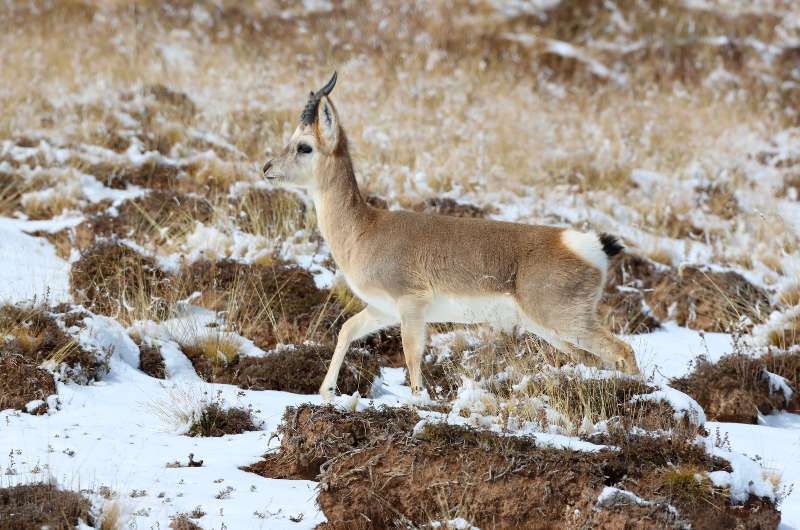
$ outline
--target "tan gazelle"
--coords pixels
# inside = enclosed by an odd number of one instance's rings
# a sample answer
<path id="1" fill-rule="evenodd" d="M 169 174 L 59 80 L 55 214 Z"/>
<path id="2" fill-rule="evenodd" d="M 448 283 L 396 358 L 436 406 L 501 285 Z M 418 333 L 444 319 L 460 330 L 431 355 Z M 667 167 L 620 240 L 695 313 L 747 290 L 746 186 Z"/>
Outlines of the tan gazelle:
<path id="1" fill-rule="evenodd" d="M 608 258 L 623 250 L 616 237 L 610 235 L 578 232 L 571 229 L 377 209 L 367 204 L 359 191 L 345 133 L 330 96 L 337 79 L 336 73 L 321 90 L 311 93 L 298 127 L 281 153 L 262 168 L 266 178 L 307 188 L 313 200 L 321 232 L 350 288 L 367 306 L 344 323 L 341 329 L 331 364 L 319 392 L 327 399 L 332 398 L 341 364 L 352 341 L 387 327 L 400 324 L 403 349 L 413 392 L 422 391 L 420 367 L 425 344 L 427 323 L 487 323 L 505 329 L 520 327 L 533 333 L 574 358 L 585 357 L 580 350 L 591 352 L 605 365 L 633 373 L 639 372 L 631 347 L 603 329 L 596 310 L 606 276 Z"/>

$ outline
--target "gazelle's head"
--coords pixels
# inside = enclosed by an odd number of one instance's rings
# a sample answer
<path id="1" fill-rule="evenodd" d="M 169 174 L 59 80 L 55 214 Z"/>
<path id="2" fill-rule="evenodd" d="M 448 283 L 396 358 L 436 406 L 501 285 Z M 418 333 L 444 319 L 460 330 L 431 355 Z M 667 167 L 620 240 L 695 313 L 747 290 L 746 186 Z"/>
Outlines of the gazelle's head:
<path id="1" fill-rule="evenodd" d="M 264 164 L 263 173 L 265 178 L 306 188 L 315 186 L 315 170 L 326 158 L 337 155 L 344 141 L 336 110 L 329 96 L 336 84 L 337 76 L 335 72 L 326 85 L 316 92 L 311 92 L 307 103 L 300 117 L 300 123 L 284 149 L 279 155 Z"/>

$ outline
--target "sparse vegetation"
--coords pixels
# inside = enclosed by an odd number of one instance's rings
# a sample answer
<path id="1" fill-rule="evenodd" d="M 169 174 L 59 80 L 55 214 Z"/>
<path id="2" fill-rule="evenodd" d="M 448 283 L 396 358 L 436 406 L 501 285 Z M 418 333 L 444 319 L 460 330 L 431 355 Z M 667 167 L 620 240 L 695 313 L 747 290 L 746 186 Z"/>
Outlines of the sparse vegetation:
<path id="1" fill-rule="evenodd" d="M 0 530 L 25 530 L 35 528 L 47 528 L 51 530 L 72 530 L 81 522 L 88 524 L 94 524 L 90 502 L 78 493 L 67 490 L 62 490 L 51 484 L 41 483 L 14 486 L 0 489 Z"/>
<path id="2" fill-rule="evenodd" d="M 612 262 L 600 311 L 616 334 L 642 334 L 677 324 L 701 331 L 750 334 L 760 349 L 694 363 L 694 371 L 671 383 L 700 402 L 710 420 L 756 423 L 760 413 L 800 410 L 800 288 L 796 282 L 800 236 L 792 217 L 800 198 L 797 4 L 786 0 L 763 2 L 564 1 L 548 2 L 304 2 L 123 2 L 11 2 L 0 14 L 0 71 L 15 73 L 0 78 L 0 215 L 9 219 L 8 231 L 43 238 L 70 267 L 71 302 L 120 322 L 139 347 L 139 370 L 161 381 L 139 378 L 165 394 L 149 405 L 168 430 L 202 438 L 258 429 L 248 408 L 229 407 L 198 389 L 178 387 L 183 353 L 206 383 L 237 385 L 240 396 L 260 389 L 315 395 L 330 361 L 337 330 L 364 305 L 340 279 L 307 195 L 273 187 L 261 179 L 261 166 L 291 134 L 308 88 L 338 68 L 340 79 L 335 98 L 349 134 L 359 180 L 373 207 L 574 227 L 619 233 L 629 250 Z M 567 527 L 774 527 L 779 520 L 773 502 L 754 497 L 734 509 L 726 489 L 713 487 L 705 473 L 731 468 L 694 442 L 704 431 L 665 402 L 636 398 L 656 391 L 657 382 L 587 368 L 595 358 L 568 359 L 536 338 L 447 325 L 431 327 L 438 344 L 427 351 L 422 378 L 435 404 L 420 404 L 427 416 L 506 431 L 543 433 L 617 447 L 592 454 L 555 449 L 533 440 L 438 424 L 422 426 L 418 413 L 404 408 L 343 412 L 326 406 L 289 408 L 279 429 L 281 448 L 247 469 L 269 477 L 321 480 L 320 503 L 332 529 L 374 526 L 457 526 L 535 526 L 545 520 Z M 58 380 L 88 384 L 103 377 L 116 350 L 89 351 L 81 340 L 83 309 L 34 305 L 0 307 L 0 410 L 10 408 L 0 430 L 52 420 L 20 414 L 46 414 Z M 77 516 L 89 522 L 88 501 L 44 484 L 0 489 L 0 528 L 74 528 Z M 337 382 L 337 393 L 370 395 L 381 367 L 404 367 L 400 331 L 393 327 L 354 343 Z M 73 456 L 79 435 L 53 432 L 46 451 Z M 243 487 L 213 483 L 209 496 L 231 505 Z M 193 530 L 204 511 L 174 515 L 170 528 Z M 111 502 L 100 519 L 102 528 L 120 528 L 118 503 Z M 261 517 L 301 521 L 305 515 L 258 507 Z M 143 507 L 132 514 L 144 526 L 166 525 Z M 169 474 L 204 465 L 191 454 L 188 463 L 167 464 Z M 788 400 L 772 375 L 782 376 L 794 393 Z M 183 448 L 158 460 L 160 466 L 186 454 Z M 13 451 L 3 473 L 18 473 Z M 209 466 L 217 463 L 214 454 L 196 449 Z M 606 485 L 621 490 L 599 503 Z"/>
<path id="3" fill-rule="evenodd" d="M 253 420 L 251 411 L 243 408 L 237 407 L 224 408 L 219 402 L 212 402 L 203 407 L 199 416 L 191 426 L 187 432 L 188 436 L 218 437 L 231 434 L 240 434 L 244 432 L 258 430 Z"/>

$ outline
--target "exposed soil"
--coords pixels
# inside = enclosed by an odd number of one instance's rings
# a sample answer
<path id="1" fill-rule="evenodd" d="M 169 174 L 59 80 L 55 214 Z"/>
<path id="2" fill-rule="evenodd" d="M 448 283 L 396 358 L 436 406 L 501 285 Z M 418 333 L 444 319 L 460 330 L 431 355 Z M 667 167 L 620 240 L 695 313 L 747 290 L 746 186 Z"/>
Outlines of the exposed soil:
<path id="1" fill-rule="evenodd" d="M 19 306 L 7 305 L 0 307 L 0 329 L 5 330 L 9 337 L 0 346 L 0 353 L 4 356 L 16 355 L 27 360 L 35 367 L 48 360 L 55 362 L 60 375 L 81 385 L 100 378 L 107 370 L 106 362 L 95 354 L 84 349 L 73 339 L 63 331 L 56 319 L 61 319 L 68 328 L 82 317 L 78 312 L 63 314 L 51 313 L 43 308 L 30 308 Z M 38 378 L 39 371 L 31 371 L 26 368 L 19 368 Z M 57 307 L 55 311 L 66 310 L 66 307 Z M 12 385 L 21 383 L 11 380 Z"/>
<path id="2" fill-rule="evenodd" d="M 228 320 L 240 326 L 235 330 L 266 350 L 287 338 L 303 340 L 309 339 L 309 327 L 315 325 L 323 331 L 331 326 L 320 314 L 327 299 L 327 293 L 317 288 L 312 275 L 305 269 L 288 263 L 278 262 L 269 265 L 243 264 L 230 260 L 198 261 L 187 267 L 182 274 L 182 283 L 194 291 L 200 291 L 203 295 L 193 303 L 215 310 L 228 312 Z M 279 335 L 284 332 L 288 337 Z"/>
<path id="3" fill-rule="evenodd" d="M 50 530 L 74 530 L 80 520 L 93 526 L 94 520 L 91 513 L 91 503 L 75 491 L 59 490 L 53 485 L 47 484 L 32 484 L 30 485 L 21 485 L 8 488 L 0 488 L 0 530 L 29 530 L 37 528 L 46 528 Z"/>
<path id="4" fill-rule="evenodd" d="M 332 459 L 351 450 L 361 447 L 382 436 L 409 432 L 419 420 L 417 413 L 408 408 L 371 408 L 358 413 L 338 410 L 332 406 L 317 406 L 305 404 L 298 407 L 288 407 L 284 413 L 282 422 L 276 431 L 282 438 L 279 452 L 266 454 L 263 460 L 242 469 L 269 478 L 285 478 L 309 480 L 316 480 L 322 465 Z"/>
<path id="5" fill-rule="evenodd" d="M 210 403 L 203 408 L 200 416 L 190 428 L 186 435 L 192 436 L 207 437 L 220 437 L 225 435 L 240 434 L 244 432 L 258 430 L 255 424 L 250 410 L 238 407 L 224 408 L 217 403 Z"/>
<path id="6" fill-rule="evenodd" d="M 166 314 L 171 299 L 175 296 L 175 280 L 157 266 L 154 259 L 139 253 L 123 243 L 111 241 L 98 243 L 84 251 L 79 259 L 72 264 L 70 279 L 71 292 L 76 301 L 95 313 L 115 317 L 133 308 L 143 313 L 156 314 Z"/>
<path id="7" fill-rule="evenodd" d="M 30 359 L 16 354 L 0 353 L 0 410 L 11 409 L 25 411 L 27 403 L 36 400 L 46 400 L 48 396 L 56 394 L 56 388 L 53 376 L 47 371 L 37 367 Z M 47 405 L 43 404 L 30 412 L 34 414 L 44 414 L 48 409 Z"/>
<path id="8" fill-rule="evenodd" d="M 245 389 L 258 390 L 275 390 L 310 395 L 318 393 L 334 351 L 330 347 L 305 344 L 282 348 L 263 357 L 251 357 L 241 356 L 226 364 L 211 360 L 200 352 L 184 349 L 200 377 L 209 382 L 233 384 Z M 352 348 L 347 354 L 337 381 L 337 393 L 349 395 L 356 391 L 367 396 L 380 369 L 376 357 L 364 349 Z"/>
<path id="9" fill-rule="evenodd" d="M 429 198 L 422 202 L 417 204 L 412 207 L 413 211 L 435 214 L 472 218 L 485 218 L 488 212 L 483 208 L 467 203 L 460 203 L 450 198 Z"/>
<path id="10" fill-rule="evenodd" d="M 716 332 L 728 332 L 743 326 L 748 319 L 753 323 L 761 322 L 769 314 L 771 307 L 768 294 L 762 289 L 752 284 L 739 274 L 731 271 L 714 271 L 701 266 L 687 265 L 674 270 L 655 263 L 645 258 L 627 253 L 623 253 L 611 260 L 607 283 L 600 308 L 615 331 L 628 333 L 647 332 L 656 328 L 659 321 L 674 319 L 679 325 L 700 330 Z"/>
<path id="11" fill-rule="evenodd" d="M 158 347 L 152 344 L 139 344 L 139 369 L 150 376 L 159 379 L 165 379 L 166 375 L 166 369 L 164 360 Z"/>
<path id="12" fill-rule="evenodd" d="M 780 390 L 771 390 L 766 372 L 768 361 L 741 353 L 736 353 L 722 357 L 716 364 L 702 357 L 697 358 L 694 369 L 690 374 L 672 381 L 671 386 L 693 397 L 703 408 L 709 419 L 718 421 L 757 424 L 759 414 L 768 414 L 773 411 L 789 408 L 793 403 L 796 408 L 797 398 L 792 399 L 792 404 L 788 403 Z M 787 374 L 800 364 L 797 359 L 772 357 L 771 361 L 776 368 L 780 367 Z"/>
<path id="13" fill-rule="evenodd" d="M 697 488 L 708 488 L 708 502 L 696 503 L 669 490 L 666 472 L 673 466 L 707 471 L 726 468 L 726 462 L 712 459 L 696 444 L 674 442 L 670 438 L 625 436 L 628 445 L 621 451 L 603 450 L 592 453 L 538 447 L 534 440 L 440 424 L 428 424 L 416 429 L 419 418 L 413 410 L 372 409 L 357 413 L 340 411 L 330 407 L 306 405 L 287 409 L 280 427 L 281 450 L 245 470 L 275 478 L 320 479 L 319 504 L 328 519 L 325 529 L 389 528 L 398 525 L 420 526 L 432 521 L 460 516 L 483 528 L 528 528 L 577 527 L 661 528 L 689 523 L 695 528 L 776 528 L 781 515 L 765 500 L 753 499 L 742 507 L 730 506 L 725 493 L 701 482 Z M 654 504 L 640 507 L 612 499 L 598 506 L 597 498 L 606 485 L 627 489 Z M 675 515 L 667 507 L 668 502 L 678 509 Z"/>
<path id="14" fill-rule="evenodd" d="M 207 200 L 167 190 L 154 190 L 141 197 L 127 200 L 116 206 L 114 212 L 104 211 L 90 217 L 76 227 L 76 241 L 79 248 L 84 248 L 99 238 L 108 239 L 114 237 L 133 239 L 139 241 L 149 240 L 156 243 L 167 240 L 179 233 L 191 229 L 195 222 L 206 222 L 211 218 L 213 211 L 211 204 Z"/>

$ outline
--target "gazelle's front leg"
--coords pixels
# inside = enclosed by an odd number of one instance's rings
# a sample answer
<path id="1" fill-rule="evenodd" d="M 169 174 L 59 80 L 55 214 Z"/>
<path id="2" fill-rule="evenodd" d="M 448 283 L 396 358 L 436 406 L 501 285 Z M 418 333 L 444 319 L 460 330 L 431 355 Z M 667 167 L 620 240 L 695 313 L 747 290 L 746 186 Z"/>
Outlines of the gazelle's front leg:
<path id="1" fill-rule="evenodd" d="M 320 393 L 325 401 L 330 401 L 333 396 L 341 367 L 346 353 L 352 341 L 370 334 L 383 328 L 397 324 L 397 319 L 378 310 L 371 306 L 367 307 L 346 321 L 340 330 L 332 359 L 320 389 Z"/>
<path id="2" fill-rule="evenodd" d="M 411 297 L 407 299 L 401 299 L 398 304 L 398 311 L 400 315 L 402 345 L 408 370 L 412 393 L 417 396 L 422 390 L 421 369 L 421 363 L 426 341 L 426 323 L 424 314 L 427 303 L 415 297 Z"/>

